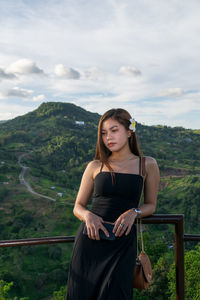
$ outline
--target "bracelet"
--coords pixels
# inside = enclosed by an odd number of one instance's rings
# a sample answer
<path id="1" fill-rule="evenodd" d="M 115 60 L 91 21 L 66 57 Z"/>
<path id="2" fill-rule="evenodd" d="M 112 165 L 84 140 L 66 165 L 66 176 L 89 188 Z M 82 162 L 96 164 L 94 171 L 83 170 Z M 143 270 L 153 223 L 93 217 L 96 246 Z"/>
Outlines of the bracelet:
<path id="1" fill-rule="evenodd" d="M 142 212 L 139 208 L 133 208 L 133 211 L 136 212 L 137 216 L 137 218 L 141 218 Z"/>

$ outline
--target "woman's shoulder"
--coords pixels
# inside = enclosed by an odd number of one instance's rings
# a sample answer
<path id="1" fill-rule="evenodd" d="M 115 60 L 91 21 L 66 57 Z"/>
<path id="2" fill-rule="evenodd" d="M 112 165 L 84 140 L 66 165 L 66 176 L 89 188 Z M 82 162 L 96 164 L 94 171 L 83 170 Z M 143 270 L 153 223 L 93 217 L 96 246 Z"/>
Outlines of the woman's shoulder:
<path id="1" fill-rule="evenodd" d="M 93 160 L 89 162 L 88 162 L 87 166 L 87 170 L 91 173 L 93 178 L 95 177 L 97 172 L 99 172 L 100 167 L 101 169 L 102 162 L 99 160 Z"/>
<path id="2" fill-rule="evenodd" d="M 157 162 L 155 158 L 148 156 L 144 156 L 145 158 L 145 165 L 157 165 Z"/>
<path id="3" fill-rule="evenodd" d="M 145 156 L 145 168 L 147 172 L 148 173 L 153 171 L 158 172 L 159 172 L 159 170 L 157 162 L 155 158 L 149 156 Z"/>
<path id="4" fill-rule="evenodd" d="M 87 169 L 94 171 L 95 171 L 101 167 L 102 163 L 100 160 L 94 159 L 95 160 L 90 160 L 92 161 L 88 162 L 87 167 Z"/>
<path id="5" fill-rule="evenodd" d="M 92 168 L 96 168 L 100 166 L 101 166 L 102 162 L 99 161 L 101 160 L 93 160 L 89 162 L 88 161 L 87 167 Z"/>

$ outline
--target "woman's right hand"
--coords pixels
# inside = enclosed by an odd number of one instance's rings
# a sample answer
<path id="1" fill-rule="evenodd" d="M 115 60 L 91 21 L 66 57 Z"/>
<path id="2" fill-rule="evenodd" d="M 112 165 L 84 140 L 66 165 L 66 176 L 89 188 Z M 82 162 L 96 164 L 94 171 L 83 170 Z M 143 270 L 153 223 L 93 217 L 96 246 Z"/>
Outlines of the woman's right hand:
<path id="1" fill-rule="evenodd" d="M 99 234 L 99 230 L 100 228 L 104 232 L 106 236 L 109 236 L 109 234 L 105 227 L 104 228 L 103 223 L 102 225 L 103 220 L 102 218 L 89 211 L 86 212 L 84 220 L 85 221 L 87 229 L 88 237 L 91 239 L 96 240 L 100 240 Z"/>

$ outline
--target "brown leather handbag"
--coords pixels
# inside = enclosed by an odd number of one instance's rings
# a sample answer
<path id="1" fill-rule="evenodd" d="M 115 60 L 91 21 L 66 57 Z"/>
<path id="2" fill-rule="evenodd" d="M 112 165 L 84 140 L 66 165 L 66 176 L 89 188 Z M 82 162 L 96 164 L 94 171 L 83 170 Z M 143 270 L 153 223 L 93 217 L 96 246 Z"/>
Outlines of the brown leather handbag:
<path id="1" fill-rule="evenodd" d="M 152 279 L 152 270 L 151 263 L 148 256 L 145 252 L 141 252 L 137 259 L 135 268 L 134 279 L 134 288 L 145 290 L 147 289 Z"/>
<path id="2" fill-rule="evenodd" d="M 152 268 L 150 260 L 147 254 L 145 253 L 144 248 L 143 236 L 142 227 L 142 221 L 140 217 L 139 221 L 139 223 L 137 218 L 137 255 L 135 268 L 134 273 L 134 282 L 133 287 L 138 289 L 145 290 L 147 289 L 152 279 Z M 145 157 L 141 157 L 143 158 L 140 158 L 140 173 L 143 177 L 143 185 L 140 199 L 138 207 L 140 205 L 143 193 L 144 188 L 145 170 Z M 138 238 L 138 227 L 140 227 L 141 242 L 141 246 L 142 250 L 140 254 L 139 255 Z"/>
<path id="3" fill-rule="evenodd" d="M 145 252 L 144 250 L 143 237 L 141 233 L 141 236 L 142 250 L 139 255 L 137 255 L 135 268 L 134 273 L 134 283 L 133 287 L 138 289 L 145 290 L 147 289 L 152 279 L 152 268 L 150 260 L 148 256 Z M 143 230 L 141 229 L 140 233 Z M 140 223 L 140 229 L 141 227 L 141 225 Z"/>

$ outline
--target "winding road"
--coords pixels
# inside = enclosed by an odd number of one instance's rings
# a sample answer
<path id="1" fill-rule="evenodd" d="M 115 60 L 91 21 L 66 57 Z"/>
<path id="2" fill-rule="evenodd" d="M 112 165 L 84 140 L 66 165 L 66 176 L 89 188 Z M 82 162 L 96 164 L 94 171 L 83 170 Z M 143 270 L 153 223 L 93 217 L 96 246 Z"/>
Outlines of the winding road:
<path id="1" fill-rule="evenodd" d="M 25 185 L 28 191 L 34 195 L 38 197 L 47 199 L 52 201 L 56 201 L 56 199 L 40 194 L 33 190 L 28 181 L 24 180 L 26 179 L 24 178 L 29 168 L 29 167 L 23 165 L 21 162 L 24 157 L 28 155 L 28 153 L 23 153 L 25 154 L 21 154 L 18 158 L 18 163 L 19 165 L 22 169 L 21 173 L 19 175 L 19 179 L 21 184 Z"/>

